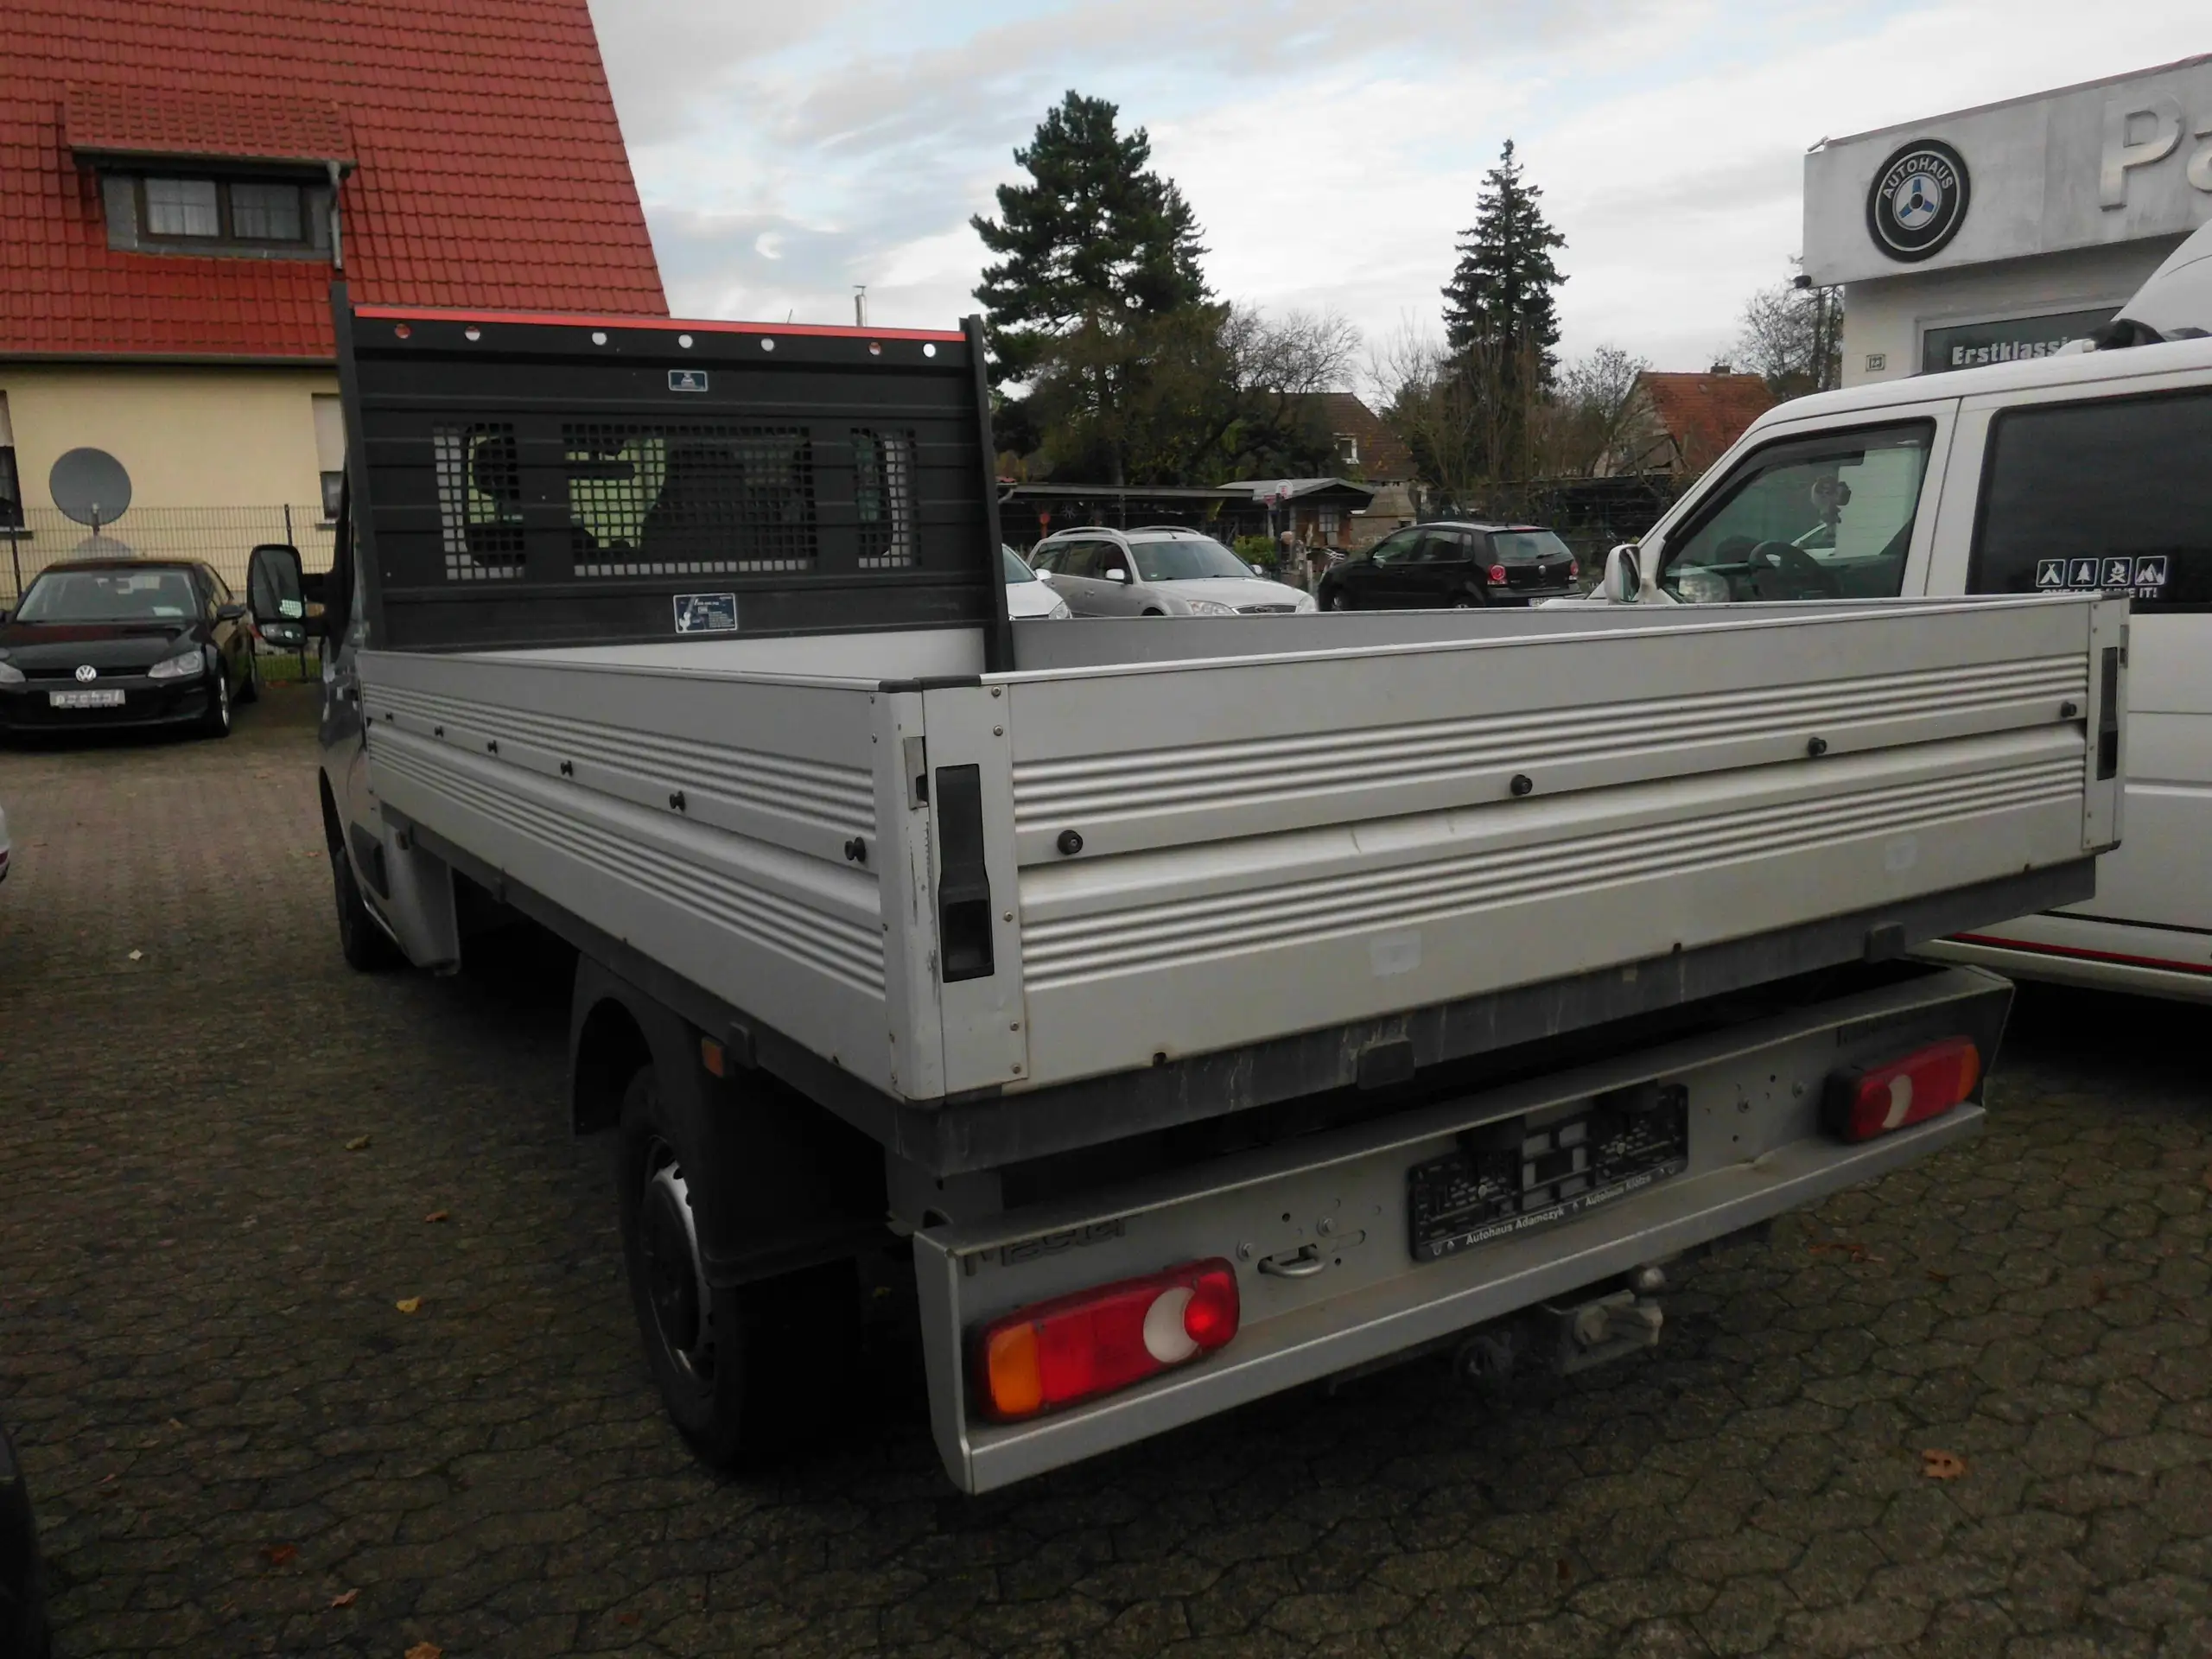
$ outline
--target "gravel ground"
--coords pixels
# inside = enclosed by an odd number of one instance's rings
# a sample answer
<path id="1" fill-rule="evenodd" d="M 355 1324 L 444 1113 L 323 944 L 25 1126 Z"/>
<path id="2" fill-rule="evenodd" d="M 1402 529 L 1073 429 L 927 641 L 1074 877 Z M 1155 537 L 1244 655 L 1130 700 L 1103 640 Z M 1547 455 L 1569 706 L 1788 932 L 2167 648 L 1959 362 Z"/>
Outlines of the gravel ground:
<path id="1" fill-rule="evenodd" d="M 695 1466 L 656 1408 L 623 1292 L 605 1144 L 566 1134 L 558 957 L 512 951 L 455 979 L 349 974 L 337 957 L 313 786 L 312 689 L 272 688 L 227 741 L 148 740 L 0 753 L 17 868 L 0 892 L 0 1413 L 16 1428 L 51 1554 L 60 1654 L 2212 1654 L 2212 1272 L 2206 1259 L 2212 1115 L 2201 1010 L 2072 993 L 2024 994 L 1980 1142 L 1834 1201 L 1692 1271 L 1656 1356 L 1494 1402 L 1462 1389 L 1439 1360 L 1278 1400 L 982 1500 L 951 1491 L 930 1446 L 911 1343 L 879 1340 L 860 1408 L 833 1448 L 762 1477 L 721 1479 Z M 1928 1473 L 1931 1450 L 1964 1464 L 1952 1479 Z"/>

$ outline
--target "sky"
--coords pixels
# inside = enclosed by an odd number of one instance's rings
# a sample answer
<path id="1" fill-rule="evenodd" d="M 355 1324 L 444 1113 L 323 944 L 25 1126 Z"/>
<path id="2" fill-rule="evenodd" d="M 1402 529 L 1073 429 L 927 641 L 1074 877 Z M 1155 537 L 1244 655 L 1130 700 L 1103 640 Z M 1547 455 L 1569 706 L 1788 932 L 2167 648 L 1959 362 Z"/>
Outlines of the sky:
<path id="1" fill-rule="evenodd" d="M 1207 276 L 1218 296 L 1272 309 L 1336 310 L 1376 346 L 1406 327 L 1433 332 L 1457 239 L 1472 221 L 1482 179 L 1509 137 L 1566 244 L 1559 306 L 1567 355 L 1618 346 L 1663 369 L 1700 369 L 1729 354 L 1745 298 L 1786 276 L 1802 243 L 1802 155 L 1817 142 L 2212 51 L 2212 16 L 2202 0 L 2132 0 L 2122 21 L 2073 0 L 1915 3 L 1910 0 L 1403 0 L 1389 7 L 1283 0 L 590 0 L 672 312 L 680 315 L 849 323 L 855 284 L 866 284 L 871 323 L 946 327 L 968 312 L 985 254 L 969 217 L 995 213 L 995 187 L 1020 175 L 1011 155 L 1068 88 L 1116 102 L 1123 127 L 1148 130 L 1156 168 L 1182 187 L 1203 229 Z"/>

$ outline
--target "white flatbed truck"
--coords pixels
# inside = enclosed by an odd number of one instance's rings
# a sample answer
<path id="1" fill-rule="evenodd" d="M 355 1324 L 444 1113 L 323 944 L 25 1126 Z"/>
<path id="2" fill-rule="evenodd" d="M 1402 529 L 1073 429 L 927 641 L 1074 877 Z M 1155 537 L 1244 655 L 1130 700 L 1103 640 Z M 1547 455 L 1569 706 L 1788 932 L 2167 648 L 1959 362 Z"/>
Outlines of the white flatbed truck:
<path id="1" fill-rule="evenodd" d="M 1739 607 L 1007 622 L 979 329 L 938 333 L 352 308 L 337 317 L 350 450 L 346 519 L 330 582 L 321 791 L 346 955 L 450 969 L 487 907 L 518 912 L 574 945 L 574 1127 L 617 1132 L 623 1238 L 647 1354 L 675 1421 L 704 1457 L 728 1461 L 787 1433 L 777 1401 L 848 1364 L 858 1258 L 912 1259 L 935 1439 L 954 1483 L 981 1492 L 1301 1383 L 1446 1344 L 1471 1369 L 1590 1363 L 1656 1341 L 1667 1262 L 1971 1136 L 2011 992 L 2001 978 L 1906 957 L 1923 941 L 2088 896 L 2097 854 L 2118 842 L 2126 601 L 2100 595 Z"/>

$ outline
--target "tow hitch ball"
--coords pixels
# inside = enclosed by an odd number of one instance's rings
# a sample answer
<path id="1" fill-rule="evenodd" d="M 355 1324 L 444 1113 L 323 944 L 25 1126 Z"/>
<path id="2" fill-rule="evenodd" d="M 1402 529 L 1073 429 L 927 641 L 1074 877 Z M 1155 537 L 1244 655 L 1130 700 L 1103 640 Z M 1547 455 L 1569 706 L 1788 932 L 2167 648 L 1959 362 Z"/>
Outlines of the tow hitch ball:
<path id="1" fill-rule="evenodd" d="M 1621 1287 L 1593 1299 L 1565 1305 L 1545 1303 L 1475 1330 L 1460 1344 L 1455 1354 L 1455 1370 L 1463 1381 L 1479 1387 L 1498 1387 L 1521 1370 L 1542 1368 L 1558 1375 L 1569 1375 L 1657 1344 L 1665 1318 L 1656 1294 L 1665 1287 L 1665 1274 L 1658 1266 L 1645 1266 L 1626 1274 Z"/>

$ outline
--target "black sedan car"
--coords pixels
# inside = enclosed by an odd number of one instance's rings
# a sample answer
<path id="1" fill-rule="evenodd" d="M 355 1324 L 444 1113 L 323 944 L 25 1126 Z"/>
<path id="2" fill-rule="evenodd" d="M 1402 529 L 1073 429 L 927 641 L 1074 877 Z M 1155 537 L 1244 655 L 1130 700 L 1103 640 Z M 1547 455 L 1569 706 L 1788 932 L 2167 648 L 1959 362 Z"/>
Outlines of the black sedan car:
<path id="1" fill-rule="evenodd" d="M 46 1659 L 50 1650 L 40 1558 L 29 1501 L 15 1452 L 3 1425 L 0 1427 L 0 1659 Z"/>
<path id="2" fill-rule="evenodd" d="M 1577 564 L 1568 547 L 1552 531 L 1535 525 L 1471 522 L 1444 522 L 1412 525 L 1389 535 L 1364 554 L 1334 566 L 1323 576 L 1316 597 L 1321 610 L 1467 607 L 1491 605 L 1523 605 L 1576 592 Z"/>
<path id="3" fill-rule="evenodd" d="M 100 728 L 187 724 L 219 737 L 229 733 L 233 702 L 251 702 L 259 691 L 251 618 L 214 569 L 195 561 L 109 557 L 50 565 L 32 581 L 12 613 L 0 612 L 0 734 L 29 734 Z"/>

